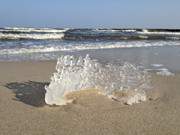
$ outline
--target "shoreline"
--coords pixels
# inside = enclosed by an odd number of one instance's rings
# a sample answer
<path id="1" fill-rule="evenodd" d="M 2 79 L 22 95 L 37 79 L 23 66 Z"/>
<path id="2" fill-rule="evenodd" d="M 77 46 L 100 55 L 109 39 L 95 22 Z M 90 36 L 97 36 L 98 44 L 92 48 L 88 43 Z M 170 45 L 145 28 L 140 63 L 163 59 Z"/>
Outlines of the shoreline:
<path id="1" fill-rule="evenodd" d="M 180 47 L 178 46 L 164 46 L 162 47 L 151 47 L 131 48 L 126 48 L 106 49 L 86 50 L 70 52 L 64 52 L 44 53 L 39 53 L 11 55 L 4 56 L 0 55 L 0 63 L 3 62 L 41 62 L 45 61 L 48 62 L 54 61 L 56 64 L 57 58 L 58 58 L 63 55 L 67 55 L 80 56 L 85 57 L 87 53 L 88 54 L 89 54 L 91 58 L 96 59 L 101 62 L 104 63 L 113 63 L 118 64 L 124 62 L 128 62 L 135 65 L 144 67 L 146 69 L 156 69 L 161 68 L 161 67 L 151 66 L 154 65 L 162 65 L 162 67 L 168 69 L 170 72 L 175 73 L 179 73 L 180 71 L 180 63 L 178 62 L 180 58 Z M 46 55 L 50 55 L 47 58 Z M 51 55 L 52 56 L 54 57 L 52 59 Z M 172 55 L 167 55 L 170 54 Z"/>
<path id="2" fill-rule="evenodd" d="M 180 120 L 179 116 L 180 108 L 180 86 L 179 82 L 180 78 L 180 72 L 176 73 L 175 76 L 165 76 L 153 75 L 154 90 L 153 95 L 154 99 L 130 106 L 120 104 L 119 102 L 111 100 L 101 95 L 97 95 L 92 92 L 79 97 L 76 102 L 64 106 L 50 107 L 44 103 L 44 86 L 48 84 L 51 76 L 55 69 L 56 61 L 27 61 L 25 62 L 0 62 L 0 124 L 0 134 L 18 134 L 35 135 L 44 134 L 42 135 L 57 134 L 85 134 L 89 135 L 94 134 L 112 134 L 116 135 L 123 134 L 127 135 L 136 134 L 146 134 L 151 135 L 156 134 L 163 135 L 168 134 L 175 135 L 180 133 Z"/>

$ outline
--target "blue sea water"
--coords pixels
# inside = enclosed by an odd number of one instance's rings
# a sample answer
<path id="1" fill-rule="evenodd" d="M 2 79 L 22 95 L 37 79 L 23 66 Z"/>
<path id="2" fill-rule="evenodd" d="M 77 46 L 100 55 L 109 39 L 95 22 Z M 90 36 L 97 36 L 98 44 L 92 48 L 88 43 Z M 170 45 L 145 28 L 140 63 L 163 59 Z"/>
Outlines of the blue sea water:
<path id="1" fill-rule="evenodd" d="M 34 60 L 55 60 L 62 55 L 70 54 L 75 55 L 83 55 L 90 54 L 94 58 L 98 59 L 105 62 L 113 62 L 128 61 L 134 64 L 145 67 L 148 69 L 152 69 L 167 68 L 176 71 L 180 71 L 180 62 L 178 62 L 180 57 L 180 30 L 170 29 L 71 29 L 49 28 L 0 28 L 0 61 L 11 61 Z M 162 64 L 164 66 L 158 67 L 152 65 Z"/>

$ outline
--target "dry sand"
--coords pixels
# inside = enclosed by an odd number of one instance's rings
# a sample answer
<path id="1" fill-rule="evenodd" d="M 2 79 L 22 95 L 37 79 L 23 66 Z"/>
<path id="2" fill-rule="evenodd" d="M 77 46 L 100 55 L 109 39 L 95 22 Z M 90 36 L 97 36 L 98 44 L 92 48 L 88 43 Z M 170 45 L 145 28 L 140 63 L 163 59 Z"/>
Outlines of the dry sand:
<path id="1" fill-rule="evenodd" d="M 153 80 L 154 91 L 152 95 L 153 100 L 131 106 L 123 105 L 116 101 L 113 101 L 103 96 L 91 92 L 79 97 L 75 103 L 66 106 L 52 107 L 45 105 L 44 100 L 44 95 L 45 93 L 44 88 L 53 72 L 54 72 L 55 62 L 51 61 L 46 61 L 42 62 L 0 62 L 0 135 L 74 135 L 150 135 L 180 135 L 180 74 L 170 77 L 165 77 L 154 75 Z"/>

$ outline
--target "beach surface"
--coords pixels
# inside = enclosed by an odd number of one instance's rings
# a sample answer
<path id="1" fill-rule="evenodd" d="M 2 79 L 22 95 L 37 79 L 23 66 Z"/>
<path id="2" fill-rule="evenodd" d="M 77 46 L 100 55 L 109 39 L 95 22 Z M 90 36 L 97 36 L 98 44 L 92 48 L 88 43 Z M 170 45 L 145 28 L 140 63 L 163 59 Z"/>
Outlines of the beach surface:
<path id="1" fill-rule="evenodd" d="M 45 90 L 44 86 L 50 82 L 50 78 L 55 69 L 56 61 L 36 61 L 30 62 L 26 62 L 0 62 L 0 135 L 72 135 L 117 135 L 176 135 L 180 134 L 180 80 L 180 74 L 176 72 L 175 76 L 167 76 L 153 75 L 152 80 L 153 88 L 151 96 L 151 100 L 139 104 L 135 104 L 131 106 L 122 104 L 119 102 L 111 100 L 104 96 L 96 94 L 95 92 L 88 92 L 78 96 L 78 98 L 74 103 L 63 106 L 49 106 L 45 104 L 44 99 Z"/>

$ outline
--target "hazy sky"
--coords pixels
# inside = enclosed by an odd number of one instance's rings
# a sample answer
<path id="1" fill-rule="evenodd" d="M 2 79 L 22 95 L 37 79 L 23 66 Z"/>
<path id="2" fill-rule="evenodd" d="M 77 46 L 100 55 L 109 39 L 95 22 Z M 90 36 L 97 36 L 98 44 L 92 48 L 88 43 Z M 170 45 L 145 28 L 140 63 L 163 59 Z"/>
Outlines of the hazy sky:
<path id="1" fill-rule="evenodd" d="M 180 0 L 0 0 L 0 27 L 11 26 L 36 27 L 80 27 L 78 28 L 87 27 L 106 27 L 110 28 L 114 27 L 119 28 L 128 27 L 145 28 L 180 28 Z"/>

